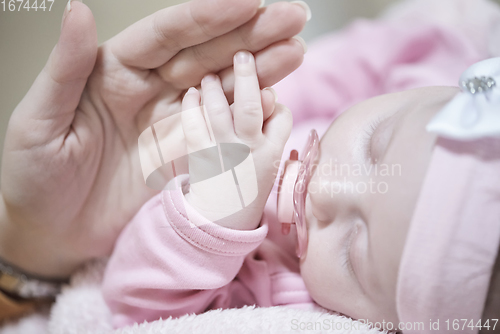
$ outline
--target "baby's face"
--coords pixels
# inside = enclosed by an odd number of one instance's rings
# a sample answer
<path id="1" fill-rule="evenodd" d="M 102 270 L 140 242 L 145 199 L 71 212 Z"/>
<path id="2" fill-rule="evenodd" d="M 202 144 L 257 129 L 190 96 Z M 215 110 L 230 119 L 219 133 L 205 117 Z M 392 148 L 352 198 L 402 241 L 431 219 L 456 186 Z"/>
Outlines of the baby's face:
<path id="1" fill-rule="evenodd" d="M 409 225 L 432 152 L 436 136 L 425 131 L 425 127 L 431 118 L 458 92 L 458 88 L 428 87 L 379 97 L 363 102 L 341 115 L 330 127 L 321 140 L 318 164 L 310 181 L 306 203 L 306 213 L 308 228 L 308 248 L 301 260 L 301 273 L 313 298 L 321 306 L 358 319 L 398 322 L 396 307 L 396 287 L 399 265 Z"/>

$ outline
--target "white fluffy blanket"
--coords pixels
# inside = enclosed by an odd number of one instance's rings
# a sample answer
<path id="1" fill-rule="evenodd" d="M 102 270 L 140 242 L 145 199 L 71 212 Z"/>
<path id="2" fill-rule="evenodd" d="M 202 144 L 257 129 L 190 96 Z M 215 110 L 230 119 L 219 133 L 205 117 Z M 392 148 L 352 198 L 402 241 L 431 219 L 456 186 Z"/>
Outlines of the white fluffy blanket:
<path id="1" fill-rule="evenodd" d="M 329 313 L 324 310 L 306 311 L 283 307 L 260 308 L 251 306 L 238 309 L 214 310 L 198 315 L 187 315 L 177 319 L 165 319 L 124 328 L 114 331 L 111 326 L 111 315 L 101 295 L 100 288 L 105 264 L 105 260 L 89 264 L 73 276 L 70 285 L 65 287 L 50 310 L 41 310 L 37 313 L 14 322 L 8 323 L 0 330 L 0 334 L 82 334 L 86 333 L 99 334 L 112 334 L 193 333 L 199 334 L 230 333 L 330 333 L 334 334 L 347 333 L 354 334 L 358 333 L 369 334 L 381 333 L 375 329 L 371 329 L 366 325 L 345 317 Z"/>

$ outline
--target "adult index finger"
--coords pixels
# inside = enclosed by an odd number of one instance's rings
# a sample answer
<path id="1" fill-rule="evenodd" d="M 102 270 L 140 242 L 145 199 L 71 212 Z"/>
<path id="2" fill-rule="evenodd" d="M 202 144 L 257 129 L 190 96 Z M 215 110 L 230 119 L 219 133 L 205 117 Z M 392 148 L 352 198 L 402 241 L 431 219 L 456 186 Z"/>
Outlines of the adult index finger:
<path id="1" fill-rule="evenodd" d="M 260 4 L 261 0 L 193 0 L 188 2 L 161 10 L 135 23 L 108 41 L 112 53 L 123 64 L 144 69 L 152 69 L 160 66 L 167 62 L 182 49 L 205 42 L 231 31 L 248 21 L 255 15 Z"/>

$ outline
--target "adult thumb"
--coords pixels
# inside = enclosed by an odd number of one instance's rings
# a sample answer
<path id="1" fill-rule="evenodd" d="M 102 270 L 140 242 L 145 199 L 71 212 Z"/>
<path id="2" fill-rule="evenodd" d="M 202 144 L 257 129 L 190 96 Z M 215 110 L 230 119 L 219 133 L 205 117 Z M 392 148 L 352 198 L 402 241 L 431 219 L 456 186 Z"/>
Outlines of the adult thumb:
<path id="1" fill-rule="evenodd" d="M 77 1 L 70 1 L 65 9 L 60 36 L 57 44 L 50 55 L 46 65 L 38 76 L 30 89 L 12 115 L 11 124 L 17 128 L 16 124 L 22 127 L 21 131 L 35 130 L 32 137 L 36 142 L 31 144 L 42 144 L 68 132 L 88 78 L 94 68 L 98 48 L 95 21 L 90 9 L 82 3 Z M 32 123 L 35 129 L 28 129 Z"/>

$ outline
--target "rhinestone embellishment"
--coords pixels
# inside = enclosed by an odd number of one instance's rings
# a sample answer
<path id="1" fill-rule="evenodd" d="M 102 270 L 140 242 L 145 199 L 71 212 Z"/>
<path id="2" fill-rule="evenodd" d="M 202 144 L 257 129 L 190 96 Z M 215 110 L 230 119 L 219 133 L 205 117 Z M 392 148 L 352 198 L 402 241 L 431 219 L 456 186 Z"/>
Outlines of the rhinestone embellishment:
<path id="1" fill-rule="evenodd" d="M 475 77 L 471 79 L 463 81 L 462 82 L 462 88 L 467 91 L 474 95 L 477 93 L 481 93 L 486 92 L 492 89 L 496 84 L 495 80 L 493 78 L 489 77 L 481 76 L 483 77 Z"/>

